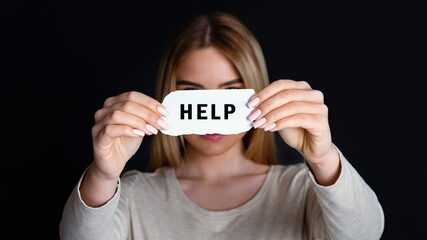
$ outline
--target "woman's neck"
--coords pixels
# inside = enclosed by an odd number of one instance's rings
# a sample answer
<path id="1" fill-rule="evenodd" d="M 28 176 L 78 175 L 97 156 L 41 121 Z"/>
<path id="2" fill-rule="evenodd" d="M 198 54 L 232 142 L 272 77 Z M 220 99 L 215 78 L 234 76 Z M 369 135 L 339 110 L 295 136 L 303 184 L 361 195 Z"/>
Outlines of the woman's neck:
<path id="1" fill-rule="evenodd" d="M 244 156 L 244 149 L 243 142 L 240 142 L 225 152 L 217 155 L 207 155 L 200 152 L 188 145 L 183 159 L 184 159 L 183 163 L 175 169 L 176 175 L 180 178 L 190 178 L 209 181 L 210 182 L 222 182 L 233 177 L 253 172 L 255 165 L 258 165 Z"/>

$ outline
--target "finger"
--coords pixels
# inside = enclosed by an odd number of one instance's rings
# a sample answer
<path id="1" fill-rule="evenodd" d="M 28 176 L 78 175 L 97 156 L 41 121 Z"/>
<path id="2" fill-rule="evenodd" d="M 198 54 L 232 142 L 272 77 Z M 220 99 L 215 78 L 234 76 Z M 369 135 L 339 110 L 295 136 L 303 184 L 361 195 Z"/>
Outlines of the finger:
<path id="1" fill-rule="evenodd" d="M 283 118 L 298 114 L 313 114 L 322 115 L 327 118 L 328 113 L 328 109 L 326 105 L 321 103 L 309 102 L 305 102 L 300 101 L 296 102 L 291 102 L 277 108 L 266 114 L 261 118 L 254 122 L 255 126 L 262 128 L 267 128 L 266 131 L 270 129 L 271 124 L 276 122 Z M 266 120 L 260 120 L 264 118 Z M 258 123 L 262 121 L 262 124 Z"/>
<path id="2" fill-rule="evenodd" d="M 134 129 L 138 129 L 142 131 L 146 134 L 148 135 L 157 134 L 158 130 L 141 118 L 132 114 L 119 110 L 113 110 L 106 116 L 100 122 L 94 126 L 94 131 L 101 131 L 105 126 L 110 125 L 126 125 L 133 128 Z"/>
<path id="3" fill-rule="evenodd" d="M 168 112 L 164 106 L 156 100 L 142 93 L 134 91 L 129 91 L 131 92 L 127 92 L 120 94 L 120 95 L 108 98 L 104 103 L 104 107 L 108 107 L 112 106 L 117 103 L 129 101 L 134 102 L 148 108 L 154 112 L 156 112 L 161 115 L 167 117 L 169 113 Z"/>
<path id="4" fill-rule="evenodd" d="M 146 107 L 131 101 L 127 101 L 125 102 L 121 102 L 117 103 L 110 107 L 104 108 L 98 111 L 95 115 L 95 122 L 99 121 L 100 118 L 106 116 L 110 112 L 118 110 L 135 115 L 136 116 L 143 119 L 158 130 L 167 129 L 170 127 L 161 117 L 161 115 L 156 112 L 151 111 L 151 109 L 146 108 Z"/>
<path id="5" fill-rule="evenodd" d="M 131 127 L 126 125 L 119 125 L 111 124 L 106 126 L 105 126 L 101 132 L 104 136 L 109 138 L 110 139 L 114 139 L 125 136 L 126 137 L 140 137 L 144 135 L 143 132 L 133 131 L 136 130 Z"/>
<path id="6" fill-rule="evenodd" d="M 95 123 L 99 123 L 111 110 L 111 107 L 104 107 L 100 109 L 95 112 L 94 117 Z"/>
<path id="7" fill-rule="evenodd" d="M 255 107 L 260 103 L 264 101 L 279 92 L 288 89 L 311 89 L 310 85 L 306 82 L 305 81 L 283 80 L 277 80 L 272 83 L 251 97 L 247 105 L 249 107 Z"/>
<path id="8" fill-rule="evenodd" d="M 268 131 L 275 131 L 287 128 L 302 128 L 308 130 L 311 134 L 318 135 L 318 133 L 322 130 L 324 126 L 327 126 L 327 124 L 323 124 L 324 118 L 323 116 L 316 114 L 311 114 L 299 113 L 301 114 L 297 114 L 289 116 L 285 118 L 280 119 L 271 125 L 275 126 L 270 128 L 269 127 Z"/>
<path id="9" fill-rule="evenodd" d="M 323 95 L 320 91 L 316 90 L 296 89 L 287 89 L 289 90 L 284 90 L 277 93 L 271 97 L 260 103 L 252 112 L 248 119 L 252 121 L 257 120 L 263 118 L 267 114 L 275 109 L 292 102 L 304 101 L 305 102 L 312 102 L 319 103 L 323 104 Z M 261 111 L 256 111 L 259 109 Z"/>
<path id="10" fill-rule="evenodd" d="M 134 138 L 143 137 L 144 133 L 140 131 L 134 131 L 137 129 L 134 129 L 126 125 L 116 125 L 112 124 L 104 127 L 96 137 L 98 141 L 97 141 L 99 145 L 97 146 L 104 146 L 109 144 L 115 139 L 121 137 L 130 137 Z"/>

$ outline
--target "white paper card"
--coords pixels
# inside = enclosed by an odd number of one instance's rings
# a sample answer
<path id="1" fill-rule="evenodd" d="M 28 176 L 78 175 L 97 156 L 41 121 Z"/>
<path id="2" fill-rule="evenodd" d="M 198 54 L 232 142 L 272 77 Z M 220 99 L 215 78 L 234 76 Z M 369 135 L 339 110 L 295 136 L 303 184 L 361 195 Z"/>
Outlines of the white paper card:
<path id="1" fill-rule="evenodd" d="M 175 136 L 189 134 L 212 134 L 216 133 L 221 134 L 236 134 L 250 130 L 252 127 L 252 122 L 247 119 L 253 108 L 248 108 L 246 104 L 255 93 L 254 89 L 228 89 L 226 90 L 180 90 L 172 92 L 165 97 L 162 104 L 169 111 L 169 117 L 162 117 L 169 125 L 169 130 L 160 130 L 165 134 Z"/>

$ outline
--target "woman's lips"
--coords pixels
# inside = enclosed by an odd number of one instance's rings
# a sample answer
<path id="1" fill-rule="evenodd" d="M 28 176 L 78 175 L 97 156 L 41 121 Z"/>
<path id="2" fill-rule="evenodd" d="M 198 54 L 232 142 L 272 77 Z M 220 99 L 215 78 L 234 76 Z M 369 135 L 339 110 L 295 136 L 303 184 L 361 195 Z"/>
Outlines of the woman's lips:
<path id="1" fill-rule="evenodd" d="M 221 134 L 204 134 L 206 135 L 201 135 L 202 138 L 209 141 L 215 141 L 220 140 L 225 136 Z"/>

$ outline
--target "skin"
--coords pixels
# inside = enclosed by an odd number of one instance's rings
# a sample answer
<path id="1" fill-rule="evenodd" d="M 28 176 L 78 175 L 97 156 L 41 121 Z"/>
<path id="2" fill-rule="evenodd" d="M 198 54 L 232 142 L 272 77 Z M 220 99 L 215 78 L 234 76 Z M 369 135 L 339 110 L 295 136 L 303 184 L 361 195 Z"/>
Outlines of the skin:
<path id="1" fill-rule="evenodd" d="M 254 126 L 269 131 L 278 131 L 285 143 L 299 151 L 307 161 L 318 183 L 325 186 L 335 183 L 340 173 L 340 164 L 338 152 L 332 143 L 328 120 L 328 112 L 323 100 L 323 95 L 320 91 L 311 89 L 308 83 L 300 81 L 284 80 L 277 80 L 253 96 L 247 104 L 255 108 L 250 116 Z M 128 92 L 106 99 L 103 108 L 95 112 L 95 124 L 92 129 L 94 160 L 86 173 L 80 189 L 83 201 L 89 206 L 100 207 L 114 196 L 118 179 L 126 163 L 138 149 L 145 135 L 149 135 L 169 126 L 159 118 L 168 114 L 160 103 L 144 94 L 137 92 Z M 229 135 L 217 141 L 208 141 L 197 135 L 186 135 L 187 147 L 183 164 L 175 168 L 175 173 L 182 189 L 189 199 L 202 208 L 214 211 L 231 209 L 241 205 L 251 199 L 261 188 L 270 166 L 258 164 L 244 157 L 243 138 L 245 133 Z M 231 63 L 213 46 L 196 51 L 188 56 L 177 69 L 177 89 L 189 89 L 245 88 L 244 83 L 237 81 L 240 77 Z"/>

